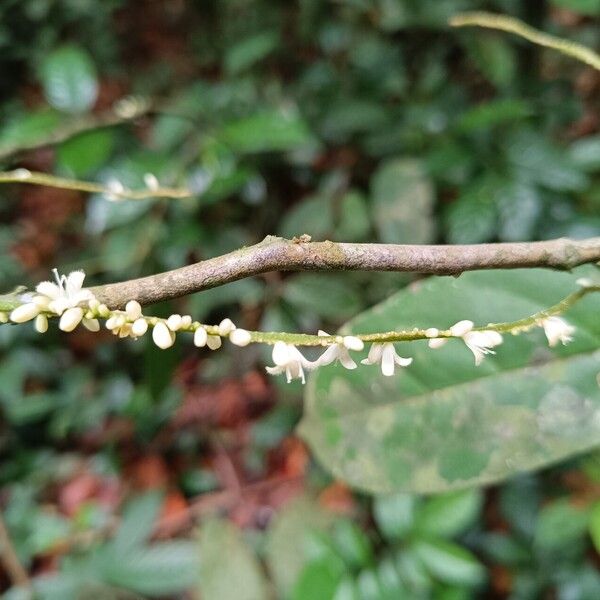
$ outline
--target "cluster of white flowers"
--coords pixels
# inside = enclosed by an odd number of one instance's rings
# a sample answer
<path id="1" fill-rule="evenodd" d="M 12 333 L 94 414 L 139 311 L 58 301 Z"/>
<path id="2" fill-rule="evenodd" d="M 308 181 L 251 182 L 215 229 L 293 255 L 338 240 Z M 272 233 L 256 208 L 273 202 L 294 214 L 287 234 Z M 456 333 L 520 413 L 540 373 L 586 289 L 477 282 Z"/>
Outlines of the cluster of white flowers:
<path id="1" fill-rule="evenodd" d="M 82 287 L 85 277 L 83 270 L 60 276 L 54 268 L 55 282 L 45 281 L 37 285 L 35 293 L 23 294 L 20 298 L 25 301 L 8 315 L 0 311 L 0 323 L 8 322 L 21 323 L 34 320 L 37 332 L 44 333 L 48 328 L 48 316 L 60 317 L 59 328 L 70 333 L 81 323 L 89 330 L 95 332 L 100 330 L 99 318 L 106 319 L 105 327 L 120 338 L 140 338 L 151 328 L 153 341 L 160 349 L 167 349 L 175 343 L 177 331 L 192 332 L 195 347 L 216 350 L 221 347 L 223 337 L 238 346 L 246 346 L 253 341 L 253 333 L 238 327 L 227 317 L 215 326 L 208 326 L 192 320 L 190 315 L 171 314 L 167 319 L 143 316 L 141 304 L 134 300 L 129 301 L 123 311 L 110 309 L 96 299 L 90 290 Z M 305 384 L 305 372 L 338 362 L 346 369 L 356 369 L 357 365 L 349 351 L 359 352 L 364 349 L 364 341 L 358 336 L 332 336 L 320 329 L 318 335 L 321 345 L 326 347 L 320 357 L 313 361 L 306 359 L 294 344 L 279 340 L 274 343 L 272 353 L 273 365 L 265 368 L 272 375 L 285 374 L 287 381 L 299 379 Z M 501 333 L 494 329 L 476 329 L 471 320 L 461 320 L 442 332 L 435 328 L 426 329 L 423 333 L 431 349 L 441 348 L 450 339 L 461 339 L 473 354 L 478 367 L 487 354 L 495 354 L 495 348 L 504 342 Z M 372 342 L 367 358 L 360 362 L 366 365 L 380 364 L 383 376 L 393 376 L 396 366 L 408 367 L 414 359 L 398 356 L 393 341 Z M 507 330 L 516 334 L 536 326 L 543 328 L 550 347 L 571 342 L 575 328 L 560 317 L 551 315 L 536 320 L 523 327 L 516 327 Z"/>

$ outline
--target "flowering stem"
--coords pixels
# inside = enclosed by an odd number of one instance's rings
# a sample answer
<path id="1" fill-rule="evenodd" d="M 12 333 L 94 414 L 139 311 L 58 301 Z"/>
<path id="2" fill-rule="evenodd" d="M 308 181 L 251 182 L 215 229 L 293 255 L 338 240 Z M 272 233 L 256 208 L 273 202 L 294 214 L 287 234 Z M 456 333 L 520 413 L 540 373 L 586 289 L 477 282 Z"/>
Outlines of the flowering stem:
<path id="1" fill-rule="evenodd" d="M 62 189 L 75 190 L 88 193 L 101 193 L 118 200 L 125 199 L 140 200 L 159 197 L 177 199 L 191 198 L 194 192 L 186 188 L 169 188 L 157 187 L 132 190 L 119 187 L 114 189 L 108 185 L 65 178 L 20 168 L 10 171 L 0 172 L 0 183 L 25 183 Z"/>
<path id="2" fill-rule="evenodd" d="M 475 26 L 505 31 L 521 37 L 535 44 L 552 49 L 574 58 L 591 66 L 600 71 L 600 55 L 583 45 L 538 31 L 519 20 L 513 17 L 482 12 L 468 12 L 470 13 L 458 14 L 450 19 L 449 24 L 454 27 Z"/>

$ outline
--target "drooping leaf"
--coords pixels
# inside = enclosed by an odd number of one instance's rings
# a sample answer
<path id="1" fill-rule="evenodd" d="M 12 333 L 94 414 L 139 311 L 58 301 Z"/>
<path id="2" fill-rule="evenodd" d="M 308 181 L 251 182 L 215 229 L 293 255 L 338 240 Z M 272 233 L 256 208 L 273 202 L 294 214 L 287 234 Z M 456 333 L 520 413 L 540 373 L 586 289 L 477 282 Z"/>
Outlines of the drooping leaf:
<path id="1" fill-rule="evenodd" d="M 460 340 L 453 340 L 437 351 L 430 350 L 425 341 L 406 343 L 397 349 L 401 355 L 415 358 L 412 365 L 389 379 L 375 366 L 348 371 L 336 366 L 318 370 L 307 386 L 305 414 L 299 430 L 325 468 L 352 485 L 378 494 L 399 491 L 436 492 L 499 481 L 515 473 L 535 469 L 591 448 L 600 443 L 600 389 L 597 383 L 600 336 L 600 298 L 596 295 L 587 297 L 568 312 L 567 319 L 578 328 L 574 343 L 549 349 L 541 331 L 505 337 L 505 343 L 479 367 L 473 365 L 473 356 Z M 569 274 L 538 270 L 463 273 L 460 279 L 436 278 L 400 292 L 351 321 L 342 331 L 360 333 L 427 327 L 445 328 L 460 320 L 470 319 L 479 324 L 523 318 L 556 302 L 577 288 L 575 281 L 585 270 Z"/>

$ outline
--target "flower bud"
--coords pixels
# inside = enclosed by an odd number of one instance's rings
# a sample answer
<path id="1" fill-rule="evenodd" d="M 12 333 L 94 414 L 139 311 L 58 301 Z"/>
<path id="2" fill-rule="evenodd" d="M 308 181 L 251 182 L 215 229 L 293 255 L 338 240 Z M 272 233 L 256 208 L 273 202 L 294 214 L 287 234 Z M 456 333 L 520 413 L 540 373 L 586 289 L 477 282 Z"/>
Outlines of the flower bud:
<path id="1" fill-rule="evenodd" d="M 364 342 L 359 338 L 355 336 L 345 336 L 343 339 L 343 344 L 346 348 L 350 350 L 359 351 L 363 350 L 364 346 Z"/>
<path id="2" fill-rule="evenodd" d="M 98 332 L 100 329 L 100 324 L 97 318 L 89 318 L 85 315 L 83 319 L 83 324 L 86 329 L 92 332 Z"/>
<path id="3" fill-rule="evenodd" d="M 462 320 L 453 325 L 450 329 L 451 334 L 456 337 L 461 337 L 468 333 L 473 329 L 474 323 L 469 320 Z"/>
<path id="4" fill-rule="evenodd" d="M 181 326 L 180 328 L 186 329 L 190 327 L 192 323 L 192 317 L 189 315 L 183 315 L 181 319 Z"/>
<path id="5" fill-rule="evenodd" d="M 212 335 L 208 335 L 207 340 L 207 346 L 212 350 L 216 350 L 221 347 L 222 343 L 221 337 Z"/>
<path id="6" fill-rule="evenodd" d="M 167 326 L 163 321 L 159 321 L 154 327 L 153 330 L 152 335 L 154 343 L 161 349 L 166 349 L 170 347 L 174 344 L 175 340 L 175 335 Z"/>
<path id="7" fill-rule="evenodd" d="M 40 307 L 33 302 L 29 302 L 21 305 L 14 309 L 10 314 L 10 320 L 16 323 L 23 323 L 31 320 L 37 316 L 40 312 Z"/>
<path id="8" fill-rule="evenodd" d="M 194 334 L 194 339 L 193 339 L 195 347 L 204 347 L 207 343 L 208 335 L 204 327 L 200 326 L 196 330 Z"/>
<path id="9" fill-rule="evenodd" d="M 428 338 L 437 338 L 439 335 L 439 330 L 436 328 L 428 328 L 425 332 L 425 336 Z"/>
<path id="10" fill-rule="evenodd" d="M 125 309 L 126 314 L 128 319 L 133 322 L 141 317 L 142 313 L 142 309 L 140 304 L 136 300 L 132 300 L 127 303 Z"/>
<path id="11" fill-rule="evenodd" d="M 81 307 L 74 307 L 66 310 L 62 315 L 60 319 L 59 325 L 59 329 L 66 332 L 71 332 L 78 326 L 81 321 L 83 317 L 84 312 Z"/>
<path id="12" fill-rule="evenodd" d="M 236 329 L 230 333 L 229 337 L 229 341 L 235 345 L 243 347 L 248 345 L 251 340 L 251 334 L 247 330 L 243 329 Z"/>
<path id="13" fill-rule="evenodd" d="M 40 333 L 45 333 L 48 329 L 48 320 L 45 314 L 39 314 L 35 319 L 35 321 L 34 326 L 36 331 Z"/>
<path id="14" fill-rule="evenodd" d="M 148 324 L 145 319 L 141 318 L 137 318 L 132 325 L 131 330 L 134 336 L 138 337 L 143 336 L 146 332 L 148 328 Z"/>
<path id="15" fill-rule="evenodd" d="M 218 327 L 218 332 L 220 336 L 226 336 L 234 330 L 237 329 L 233 322 L 228 318 L 224 318 L 220 323 Z"/>
<path id="16" fill-rule="evenodd" d="M 182 324 L 182 319 L 181 315 L 177 314 L 173 314 L 168 317 L 166 323 L 167 327 L 174 332 L 180 329 Z"/>

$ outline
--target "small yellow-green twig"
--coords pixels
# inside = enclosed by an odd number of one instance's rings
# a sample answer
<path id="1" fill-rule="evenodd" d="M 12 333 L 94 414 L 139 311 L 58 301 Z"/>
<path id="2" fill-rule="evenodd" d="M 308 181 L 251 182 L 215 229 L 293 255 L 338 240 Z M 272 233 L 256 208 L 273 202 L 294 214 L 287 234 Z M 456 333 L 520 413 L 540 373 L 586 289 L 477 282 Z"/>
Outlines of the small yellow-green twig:
<path id="1" fill-rule="evenodd" d="M 150 187 L 134 190 L 124 188 L 116 181 L 117 185 L 95 183 L 60 177 L 40 172 L 30 171 L 26 169 L 17 169 L 0 173 L 0 183 L 24 183 L 68 190 L 74 190 L 89 193 L 100 193 L 116 200 L 123 200 L 127 199 L 140 200 L 152 198 L 163 198 L 180 199 L 189 198 L 194 195 L 192 191 L 186 188 L 157 187 Z"/>
<path id="2" fill-rule="evenodd" d="M 541 32 L 513 17 L 482 12 L 470 12 L 457 15 L 450 19 L 449 24 L 454 27 L 475 26 L 509 32 L 521 37 L 537 45 L 553 49 L 591 66 L 600 71 L 600 55 L 589 48 L 578 43 Z"/>

